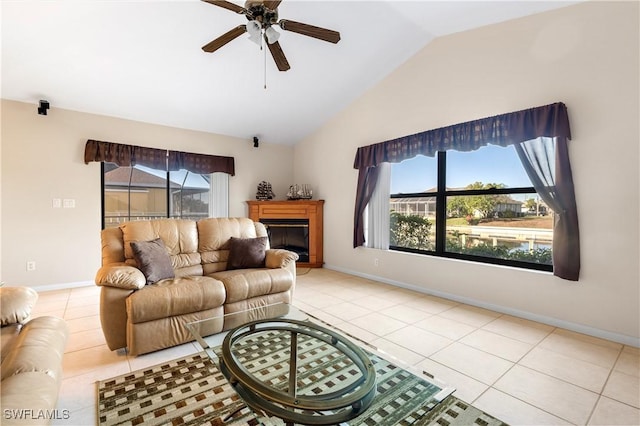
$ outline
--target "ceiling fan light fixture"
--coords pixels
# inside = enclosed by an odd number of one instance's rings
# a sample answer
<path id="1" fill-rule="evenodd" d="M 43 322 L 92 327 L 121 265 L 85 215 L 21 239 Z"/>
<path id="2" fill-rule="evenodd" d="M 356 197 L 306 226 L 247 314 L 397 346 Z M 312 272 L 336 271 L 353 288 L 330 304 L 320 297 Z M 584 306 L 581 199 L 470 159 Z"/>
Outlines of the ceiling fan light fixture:
<path id="1" fill-rule="evenodd" d="M 255 20 L 248 21 L 248 22 L 246 26 L 248 34 L 255 35 L 260 35 L 261 33 L 262 28 L 261 24 L 257 21 Z"/>
<path id="2" fill-rule="evenodd" d="M 280 32 L 279 34 L 272 26 L 270 26 L 265 30 L 265 34 L 267 38 L 267 42 L 270 44 L 277 42 L 280 36 Z"/>
<path id="3" fill-rule="evenodd" d="M 247 23 L 246 28 L 249 35 L 249 40 L 250 40 L 260 46 L 262 42 L 262 27 L 260 23 L 256 20 L 252 20 Z"/>
<path id="4" fill-rule="evenodd" d="M 253 35 L 253 34 L 249 36 L 249 40 L 258 45 L 259 46 L 263 45 L 262 44 L 262 40 L 260 36 L 258 35 Z"/>

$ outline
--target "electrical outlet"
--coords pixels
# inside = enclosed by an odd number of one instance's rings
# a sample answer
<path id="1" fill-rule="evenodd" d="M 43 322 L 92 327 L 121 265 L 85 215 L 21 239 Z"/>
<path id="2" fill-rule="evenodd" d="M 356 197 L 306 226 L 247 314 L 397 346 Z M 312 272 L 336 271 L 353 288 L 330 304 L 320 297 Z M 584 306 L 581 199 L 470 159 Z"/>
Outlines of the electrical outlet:
<path id="1" fill-rule="evenodd" d="M 378 258 L 374 258 L 374 266 L 377 267 L 379 266 L 379 260 Z"/>
<path id="2" fill-rule="evenodd" d="M 36 262 L 34 261 L 27 261 L 26 264 L 26 270 L 30 272 L 36 270 Z"/>

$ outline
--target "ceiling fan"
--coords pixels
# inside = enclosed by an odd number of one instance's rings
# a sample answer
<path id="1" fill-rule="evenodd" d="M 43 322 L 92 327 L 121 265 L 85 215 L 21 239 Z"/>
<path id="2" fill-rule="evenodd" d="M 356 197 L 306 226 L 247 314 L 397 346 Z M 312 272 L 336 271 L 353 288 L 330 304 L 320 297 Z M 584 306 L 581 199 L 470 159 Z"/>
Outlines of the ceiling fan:
<path id="1" fill-rule="evenodd" d="M 260 45 L 264 38 L 279 71 L 289 71 L 290 66 L 278 41 L 280 35 L 273 27 L 277 25 L 283 30 L 293 32 L 336 44 L 340 39 L 340 33 L 335 31 L 299 22 L 284 19 L 278 20 L 278 7 L 282 0 L 261 1 L 257 0 L 246 0 L 244 7 L 225 0 L 201 0 L 207 3 L 221 7 L 246 16 L 249 22 L 245 25 L 239 25 L 202 47 L 205 52 L 214 52 L 246 32 L 250 35 L 249 39 Z"/>

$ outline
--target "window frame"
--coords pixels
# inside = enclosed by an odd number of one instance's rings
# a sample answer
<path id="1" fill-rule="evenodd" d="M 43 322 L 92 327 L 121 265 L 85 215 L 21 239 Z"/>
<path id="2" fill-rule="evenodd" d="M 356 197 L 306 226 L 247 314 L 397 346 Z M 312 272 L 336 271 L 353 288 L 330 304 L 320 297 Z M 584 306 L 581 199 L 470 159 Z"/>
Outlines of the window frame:
<path id="1" fill-rule="evenodd" d="M 524 194 L 537 193 L 533 186 L 527 187 L 456 190 L 446 190 L 446 151 L 438 151 L 436 155 L 437 161 L 437 186 L 435 192 L 408 193 L 390 194 L 390 199 L 403 198 L 434 197 L 436 201 L 435 220 L 435 250 L 426 250 L 389 245 L 389 250 L 439 257 L 450 258 L 469 261 L 543 271 L 553 272 L 553 265 L 483 256 L 459 253 L 446 251 L 446 241 L 447 197 L 460 196 Z"/>

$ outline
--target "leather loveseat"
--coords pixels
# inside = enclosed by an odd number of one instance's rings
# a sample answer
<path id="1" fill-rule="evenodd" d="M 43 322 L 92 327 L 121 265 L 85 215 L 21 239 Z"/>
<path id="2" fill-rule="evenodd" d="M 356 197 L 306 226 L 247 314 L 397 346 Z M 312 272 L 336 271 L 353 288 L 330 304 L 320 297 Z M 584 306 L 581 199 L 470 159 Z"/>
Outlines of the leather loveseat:
<path id="1" fill-rule="evenodd" d="M 201 220 L 166 219 L 129 222 L 102 231 L 102 266 L 97 273 L 95 281 L 101 288 L 100 312 L 102 329 L 109 349 L 114 350 L 126 347 L 131 355 L 138 355 L 181 344 L 193 340 L 184 323 L 279 303 L 291 303 L 295 286 L 297 254 L 286 250 L 269 248 L 267 232 L 263 224 L 247 218 L 209 218 Z M 229 328 L 233 325 L 221 322 L 215 329 L 207 330 L 207 334 L 213 334 Z"/>
<path id="2" fill-rule="evenodd" d="M 66 322 L 60 318 L 49 316 L 38 317 L 30 320 L 31 311 L 38 298 L 37 292 L 29 287 L 1 287 L 0 291 L 1 349 L 1 372 L 0 423 L 4 425 L 36 425 L 49 424 L 51 419 L 69 414 L 55 411 L 62 379 L 62 361 L 68 334 Z"/>

